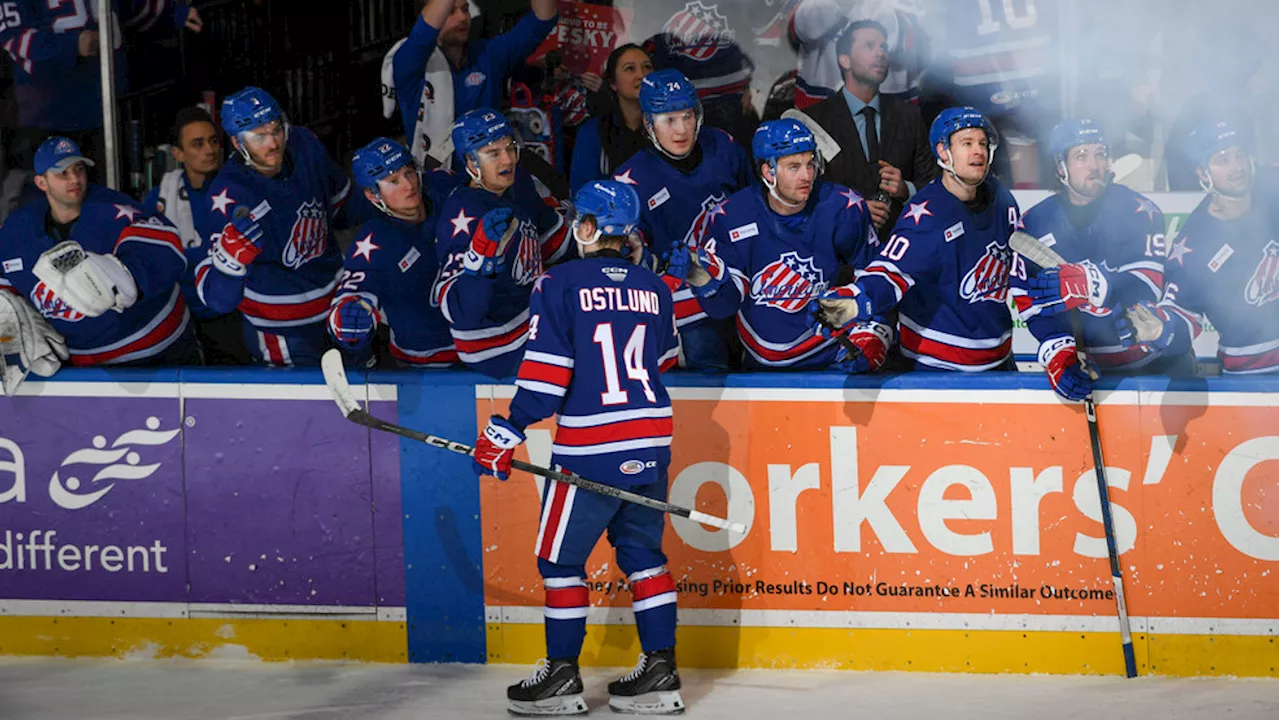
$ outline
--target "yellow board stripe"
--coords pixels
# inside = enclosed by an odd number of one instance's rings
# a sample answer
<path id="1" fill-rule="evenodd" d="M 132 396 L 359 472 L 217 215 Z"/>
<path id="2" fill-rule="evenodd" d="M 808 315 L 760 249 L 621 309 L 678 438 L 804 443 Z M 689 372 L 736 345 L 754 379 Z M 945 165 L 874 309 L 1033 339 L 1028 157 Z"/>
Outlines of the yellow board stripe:
<path id="1" fill-rule="evenodd" d="M 376 662 L 408 662 L 405 623 L 337 620 L 105 618 L 95 617 L 0 617 L 0 655 L 143 658 L 201 657 L 257 659 L 266 661 L 343 659 Z"/>
<path id="2" fill-rule="evenodd" d="M 721 668 L 829 669 L 892 671 L 1121 675 L 1124 671 L 1118 633 L 1026 631 L 728 627 L 680 626 L 677 631 L 680 664 L 684 667 Z M 1136 635 L 1134 641 L 1140 675 L 1277 677 L 1277 649 L 1275 636 Z M 532 664 L 546 652 L 542 626 L 516 623 L 489 623 L 486 630 L 489 663 Z M 588 625 L 582 665 L 630 667 L 641 650 L 634 629 L 618 625 Z"/>

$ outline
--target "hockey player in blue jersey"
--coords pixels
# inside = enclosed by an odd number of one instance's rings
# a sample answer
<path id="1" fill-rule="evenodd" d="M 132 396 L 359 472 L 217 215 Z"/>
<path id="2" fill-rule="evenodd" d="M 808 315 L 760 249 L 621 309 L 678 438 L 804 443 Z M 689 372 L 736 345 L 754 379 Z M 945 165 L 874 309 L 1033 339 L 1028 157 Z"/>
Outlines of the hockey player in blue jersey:
<path id="1" fill-rule="evenodd" d="M 45 195 L 11 214 L 0 229 L 0 291 L 10 291 L 28 300 L 65 339 L 72 365 L 199 364 L 199 354 L 179 284 L 187 262 L 175 228 L 162 218 L 148 218 L 126 195 L 87 182 L 86 166 L 91 162 L 71 139 L 55 136 L 42 143 L 35 155 L 36 184 Z"/>
<path id="2" fill-rule="evenodd" d="M 344 259 L 344 272 L 329 314 L 329 331 L 336 344 L 356 361 L 375 359 L 368 351 L 380 323 L 389 327 L 389 351 L 399 365 L 410 367 L 446 367 L 458 361 L 447 323 L 438 308 L 429 303 L 430 291 L 438 270 L 435 241 L 439 210 L 454 181 L 448 171 L 438 170 L 422 176 L 408 148 L 388 138 L 378 138 L 355 152 L 352 163 L 355 181 L 380 214 L 362 225 Z"/>
<path id="3" fill-rule="evenodd" d="M 455 167 L 466 173 L 467 184 L 457 186 L 443 206 L 437 228 L 436 252 L 441 269 L 432 291 L 431 302 L 440 308 L 449 324 L 459 358 L 472 369 L 497 378 L 508 377 L 518 368 L 529 325 L 529 296 L 535 280 L 545 268 L 565 258 L 572 250 L 573 243 L 567 241 L 568 227 L 562 212 L 547 205 L 540 197 L 530 174 L 517 165 L 519 149 L 513 130 L 504 117 L 494 109 L 482 108 L 464 114 L 454 125 L 452 139 L 458 158 Z"/>
<path id="4" fill-rule="evenodd" d="M 1162 295 L 1165 252 L 1165 217 L 1152 201 L 1131 189 L 1110 183 L 1109 144 L 1098 126 L 1087 119 L 1071 119 L 1058 124 L 1051 133 L 1051 148 L 1062 190 L 1028 210 L 1023 219 L 1026 231 L 1062 256 L 1068 264 L 1043 270 L 1028 262 L 1028 280 L 1014 277 L 1011 291 L 1020 314 L 1045 351 L 1075 337 L 1090 360 L 1106 373 L 1165 372 L 1179 359 L 1170 357 L 1153 365 L 1160 355 L 1134 340 L 1124 310 L 1138 303 L 1156 303 Z M 1192 370 L 1187 358 L 1182 371 Z"/>
<path id="5" fill-rule="evenodd" d="M 592 181 L 575 196 L 579 215 L 572 232 L 585 257 L 551 269 L 539 279 L 532 295 L 529 337 L 508 418 L 493 416 L 475 444 L 476 472 L 504 480 L 510 475 L 513 451 L 524 441 L 526 426 L 558 414 L 552 463 L 566 471 L 657 499 L 666 499 L 672 425 L 671 403 L 659 373 L 674 364 L 678 349 L 671 293 L 663 281 L 648 269 L 632 265 L 621 253 L 638 219 L 639 199 L 629 187 L 613 181 Z M 608 686 L 613 710 L 645 714 L 671 714 L 684 709 L 675 662 L 676 588 L 661 547 L 665 520 L 660 512 L 549 479 L 543 489 L 541 524 L 535 550 L 544 584 L 547 655 L 529 678 L 508 688 L 509 710 L 520 715 L 558 715 L 587 713 L 577 661 L 584 640 L 589 597 L 584 566 L 588 556 L 606 529 L 620 569 L 627 574 L 643 653 L 636 670 Z"/>
<path id="6" fill-rule="evenodd" d="M 693 84 L 677 71 L 668 69 L 652 72 L 641 81 L 640 100 L 645 130 L 654 145 L 636 154 L 620 167 L 612 179 L 632 186 L 642 203 L 639 231 L 653 254 L 669 260 L 677 248 L 697 248 L 722 202 L 731 194 L 751 184 L 753 179 L 749 161 L 742 149 L 725 131 L 702 127 L 702 109 Z M 665 279 L 673 289 L 682 341 L 682 367 L 723 372 L 729 369 L 729 345 L 733 330 L 727 320 L 709 320 L 689 287 L 681 284 L 681 278 L 669 276 Z"/>
<path id="7" fill-rule="evenodd" d="M 812 131 L 794 119 L 763 122 L 753 136 L 753 152 L 762 182 L 739 191 L 727 198 L 711 225 L 706 242 L 689 260 L 688 282 L 708 316 L 715 318 L 737 317 L 737 331 L 744 349 L 744 366 L 753 369 L 824 370 L 829 368 L 849 373 L 874 371 L 882 365 L 893 340 L 893 326 L 882 319 L 852 326 L 847 335 L 861 353 L 852 358 L 833 338 L 815 332 L 807 309 L 810 302 L 832 285 L 843 268 L 862 268 L 872 259 L 879 246 L 868 209 L 860 196 L 850 188 L 820 180 L 822 161 Z"/>
<path id="8" fill-rule="evenodd" d="M 1219 333 L 1218 358 L 1223 374 L 1277 374 L 1280 339 L 1280 237 L 1277 226 L 1280 185 L 1274 165 L 1256 173 L 1254 160 L 1234 127 L 1222 121 L 1199 128 L 1191 136 L 1199 179 L 1208 194 L 1188 218 L 1178 237 L 1169 245 L 1166 261 L 1164 294 L 1158 306 L 1142 308 L 1148 316 L 1159 321 L 1158 330 L 1143 339 L 1167 354 L 1181 355 L 1209 320 Z"/>
<path id="9" fill-rule="evenodd" d="M 899 314 L 899 341 L 903 356 L 915 361 L 917 369 L 971 372 L 1011 368 L 1012 317 L 1007 305 L 1011 273 L 1025 275 L 1025 267 L 1008 245 L 1008 237 L 1021 226 L 1018 206 L 1010 192 L 988 175 L 997 145 L 996 130 L 982 114 L 968 106 L 945 109 L 929 128 L 930 143 L 943 173 L 911 199 L 877 258 L 858 274 L 855 283 L 830 291 L 815 304 L 824 322 L 841 328 L 897 307 Z M 1047 360 L 1050 382 L 1060 393 L 1069 394 L 1064 383 L 1089 386 L 1089 376 L 1078 367 L 1074 347 L 1062 346 Z"/>
<path id="10" fill-rule="evenodd" d="M 244 317 L 244 342 L 256 362 L 271 366 L 316 365 L 326 346 L 325 322 L 340 274 L 341 256 L 332 234 L 341 216 L 351 181 L 307 128 L 291 127 L 274 98 L 259 88 L 249 87 L 227 97 L 222 103 L 221 122 L 236 151 L 210 185 L 205 227 L 198 229 L 211 245 L 209 255 L 195 270 L 197 295 L 210 310 L 221 315 L 239 307 Z"/>

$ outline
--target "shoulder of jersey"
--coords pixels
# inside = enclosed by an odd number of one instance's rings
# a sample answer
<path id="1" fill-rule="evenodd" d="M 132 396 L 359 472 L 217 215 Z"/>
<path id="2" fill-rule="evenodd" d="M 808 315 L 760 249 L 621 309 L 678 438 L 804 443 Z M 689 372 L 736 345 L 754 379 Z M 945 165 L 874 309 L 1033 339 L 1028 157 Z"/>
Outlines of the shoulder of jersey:
<path id="1" fill-rule="evenodd" d="M 1113 185 L 1107 199 L 1109 205 L 1107 209 L 1112 221 L 1124 222 L 1127 226 L 1145 230 L 1156 217 L 1163 217 L 1163 213 L 1155 202 L 1146 196 L 1123 185 Z"/>
<path id="2" fill-rule="evenodd" d="M 708 143 L 711 147 L 718 149 L 732 145 L 735 141 L 730 134 L 721 128 L 704 125 L 700 133 L 699 139 L 704 142 Z"/>
<path id="3" fill-rule="evenodd" d="M 645 148 L 635 154 L 616 170 L 611 179 L 629 185 L 639 193 L 650 176 L 652 165 L 655 159 Z"/>
<path id="4" fill-rule="evenodd" d="M 838 212 L 855 209 L 865 209 L 864 198 L 855 190 L 842 184 L 828 181 L 823 181 L 818 184 L 818 207 L 829 207 Z"/>
<path id="5" fill-rule="evenodd" d="M 1026 231 L 1030 234 L 1036 235 L 1043 232 L 1051 231 L 1054 223 L 1062 215 L 1062 194 L 1055 192 L 1029 208 L 1023 210 L 1023 221 Z"/>
<path id="6" fill-rule="evenodd" d="M 117 221 L 123 221 L 127 224 L 142 220 L 147 217 L 140 204 L 125 194 L 103 187 L 93 187 L 87 195 L 82 211 L 82 216 L 93 224 L 113 223 Z"/>
<path id="7" fill-rule="evenodd" d="M 949 227 L 961 219 L 954 214 L 959 203 L 938 181 L 929 184 L 907 200 L 900 215 L 896 221 L 894 229 L 912 233 L 938 231 Z"/>

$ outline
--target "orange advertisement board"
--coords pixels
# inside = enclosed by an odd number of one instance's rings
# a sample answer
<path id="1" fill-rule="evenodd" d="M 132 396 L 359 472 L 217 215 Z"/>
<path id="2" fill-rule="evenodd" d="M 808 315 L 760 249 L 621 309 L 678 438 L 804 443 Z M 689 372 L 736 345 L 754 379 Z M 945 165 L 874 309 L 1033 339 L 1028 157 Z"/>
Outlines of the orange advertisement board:
<path id="1" fill-rule="evenodd" d="M 675 388 L 671 501 L 748 524 L 744 537 L 674 518 L 664 543 L 678 588 L 683 624 L 781 627 L 1115 632 L 1115 608 L 1087 428 L 1082 407 L 1063 404 L 1045 390 L 832 390 L 764 388 L 722 389 Z M 1244 635 L 1274 640 L 1277 614 L 1277 490 L 1280 461 L 1275 395 L 1246 393 L 1160 393 L 1123 391 L 1102 395 L 1099 412 L 1117 536 L 1135 632 Z M 525 474 L 505 484 L 486 480 L 481 491 L 486 599 L 491 618 L 536 617 L 513 608 L 541 608 L 542 594 L 532 550 L 538 527 L 538 485 Z M 628 607 L 630 598 L 606 542 L 600 542 L 586 567 L 594 605 Z M 482 390 L 478 417 L 505 411 L 511 389 L 495 386 Z M 527 448 L 534 462 L 548 462 L 551 423 L 534 428 Z"/>

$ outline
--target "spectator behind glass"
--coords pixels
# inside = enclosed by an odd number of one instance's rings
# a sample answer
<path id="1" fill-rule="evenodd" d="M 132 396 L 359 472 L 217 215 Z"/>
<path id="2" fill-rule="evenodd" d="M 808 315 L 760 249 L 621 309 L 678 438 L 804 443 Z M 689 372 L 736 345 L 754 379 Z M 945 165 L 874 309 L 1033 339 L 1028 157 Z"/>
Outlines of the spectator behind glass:
<path id="1" fill-rule="evenodd" d="M 177 227 L 189 266 L 180 284 L 195 324 L 197 338 L 206 365 L 246 365 L 251 362 L 242 337 L 242 317 L 238 310 L 220 316 L 201 303 L 195 288 L 194 274 L 196 266 L 208 256 L 209 244 L 196 228 L 205 226 L 211 203 L 208 196 L 209 185 L 221 167 L 224 158 L 222 138 L 209 113 L 198 107 L 186 107 L 178 112 L 174 123 L 172 155 L 181 166 L 166 173 L 143 201 L 144 212 L 162 214 Z"/>
<path id="2" fill-rule="evenodd" d="M 448 161 L 451 152 L 448 141 L 454 119 L 475 108 L 505 106 L 504 90 L 511 72 L 528 57 L 555 26 L 557 20 L 556 0 L 530 0 L 531 13 L 527 14 L 509 31 L 490 39 L 469 40 L 471 17 L 468 0 L 427 0 L 407 39 L 392 48 L 383 66 L 384 84 L 390 67 L 390 77 L 411 151 L 420 164 L 435 166 Z M 429 154 L 436 162 L 426 163 Z"/>
<path id="3" fill-rule="evenodd" d="M 606 61 L 605 74 L 608 84 L 608 103 L 602 114 L 585 122 L 579 129 L 570 169 L 570 184 L 574 192 L 593 180 L 607 178 L 633 155 L 650 144 L 643 130 L 643 117 L 639 101 L 640 81 L 654 69 L 648 54 L 636 44 L 626 44 L 614 49 Z"/>

